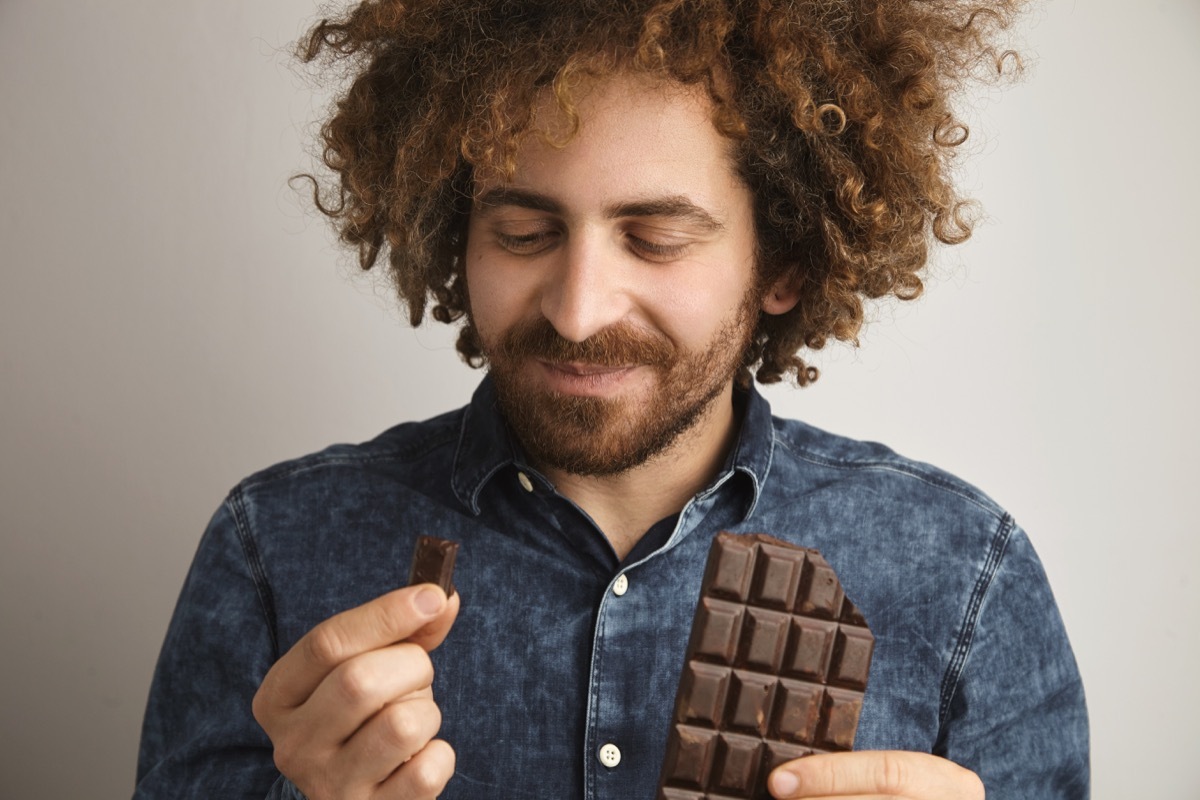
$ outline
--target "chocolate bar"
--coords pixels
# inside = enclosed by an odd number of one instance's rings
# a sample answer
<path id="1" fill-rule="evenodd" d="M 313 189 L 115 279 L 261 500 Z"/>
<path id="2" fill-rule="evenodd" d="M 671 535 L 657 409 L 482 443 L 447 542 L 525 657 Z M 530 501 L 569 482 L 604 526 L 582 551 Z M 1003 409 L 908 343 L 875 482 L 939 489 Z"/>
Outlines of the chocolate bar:
<path id="1" fill-rule="evenodd" d="M 421 536 L 417 540 L 414 550 L 408 584 L 413 585 L 420 583 L 434 583 L 441 587 L 448 598 L 454 594 L 455 588 L 452 582 L 452 575 L 457 554 L 459 547 L 459 543 L 430 536 Z"/>
<path id="2" fill-rule="evenodd" d="M 688 645 L 657 795 L 658 800 L 703 800 L 707 798 L 771 798 L 765 786 L 771 770 L 783 763 L 811 753 L 852 750 L 875 640 L 859 610 L 847 599 L 831 566 L 817 551 L 792 545 L 764 534 L 737 535 L 721 531 L 712 543 Z"/>

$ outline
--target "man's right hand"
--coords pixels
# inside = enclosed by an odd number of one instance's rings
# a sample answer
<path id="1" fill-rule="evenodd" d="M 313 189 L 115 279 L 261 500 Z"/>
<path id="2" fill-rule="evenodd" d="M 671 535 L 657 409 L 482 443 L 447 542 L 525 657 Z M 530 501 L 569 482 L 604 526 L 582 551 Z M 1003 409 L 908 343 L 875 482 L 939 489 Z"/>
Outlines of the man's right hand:
<path id="1" fill-rule="evenodd" d="M 433 667 L 427 653 L 440 644 L 456 619 L 460 601 L 458 593 L 448 600 L 440 588 L 428 583 L 395 591 L 330 618 L 309 631 L 268 672 L 253 700 L 253 714 L 274 744 L 276 766 L 311 800 L 387 800 L 436 798 L 454 772 L 455 754 L 448 743 L 433 738 L 441 725 L 441 714 L 432 696 Z"/>

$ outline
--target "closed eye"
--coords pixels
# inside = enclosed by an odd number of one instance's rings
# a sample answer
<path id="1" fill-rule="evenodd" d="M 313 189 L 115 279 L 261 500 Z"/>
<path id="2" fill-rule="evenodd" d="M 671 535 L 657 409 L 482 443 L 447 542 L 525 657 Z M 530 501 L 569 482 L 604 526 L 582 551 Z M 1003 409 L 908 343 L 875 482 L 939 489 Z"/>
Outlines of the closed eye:
<path id="1" fill-rule="evenodd" d="M 688 247 L 687 243 L 668 244 L 653 242 L 627 233 L 626 237 L 631 249 L 649 260 L 666 261 L 677 258 L 684 254 Z"/>
<path id="2" fill-rule="evenodd" d="M 556 231 L 544 230 L 523 234 L 507 234 L 499 232 L 495 233 L 497 242 L 505 249 L 515 254 L 522 255 L 531 255 L 539 253 L 548 248 L 557 236 Z"/>

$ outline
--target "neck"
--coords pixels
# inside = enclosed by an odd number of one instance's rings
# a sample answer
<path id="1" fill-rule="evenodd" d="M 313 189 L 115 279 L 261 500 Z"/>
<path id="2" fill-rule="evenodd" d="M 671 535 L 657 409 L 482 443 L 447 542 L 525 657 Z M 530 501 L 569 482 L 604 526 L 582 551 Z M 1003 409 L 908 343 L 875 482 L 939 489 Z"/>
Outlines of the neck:
<path id="1" fill-rule="evenodd" d="M 722 466 L 735 438 L 737 428 L 730 387 L 716 398 L 698 422 L 664 451 L 643 464 L 621 473 L 608 476 L 581 476 L 550 468 L 544 471 L 559 491 L 586 512 L 605 535 L 619 558 L 623 559 L 651 526 L 668 515 L 678 513 L 691 498 L 711 482 Z"/>

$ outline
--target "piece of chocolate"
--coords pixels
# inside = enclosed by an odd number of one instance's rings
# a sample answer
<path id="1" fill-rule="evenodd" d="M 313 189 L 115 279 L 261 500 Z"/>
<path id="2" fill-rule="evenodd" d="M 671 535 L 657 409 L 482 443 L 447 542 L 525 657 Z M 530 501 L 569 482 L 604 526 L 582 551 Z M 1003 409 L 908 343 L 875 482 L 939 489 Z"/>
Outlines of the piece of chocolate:
<path id="1" fill-rule="evenodd" d="M 448 598 L 454 594 L 455 588 L 452 582 L 452 576 L 456 557 L 459 547 L 459 543 L 430 536 L 421 536 L 417 540 L 414 550 L 408 584 L 413 585 L 421 583 L 434 583 L 441 587 Z"/>
<path id="2" fill-rule="evenodd" d="M 781 764 L 808 754 L 852 749 L 875 640 L 859 610 L 846 598 L 832 568 L 816 550 L 799 547 L 763 534 L 737 535 L 721 531 L 712 543 L 681 676 L 657 800 L 770 799 L 766 784 L 770 771 Z"/>

